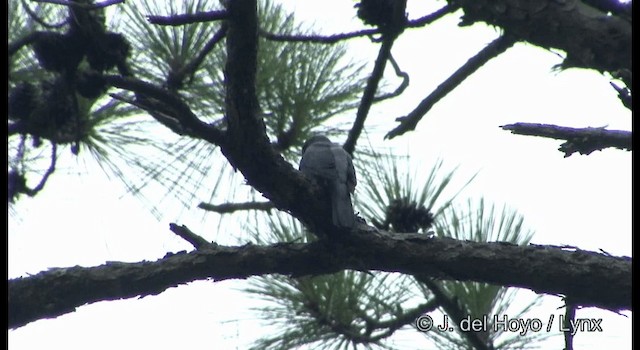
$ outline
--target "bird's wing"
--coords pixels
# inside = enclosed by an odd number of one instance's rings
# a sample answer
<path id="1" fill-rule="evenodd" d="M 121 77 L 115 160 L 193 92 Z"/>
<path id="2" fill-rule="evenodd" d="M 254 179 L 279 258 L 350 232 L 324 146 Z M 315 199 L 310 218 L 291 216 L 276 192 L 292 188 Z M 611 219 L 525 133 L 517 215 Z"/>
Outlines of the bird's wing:
<path id="1" fill-rule="evenodd" d="M 348 170 L 347 177 L 347 185 L 348 187 L 350 192 L 353 193 L 357 184 L 357 181 L 356 174 L 352 159 L 348 154 L 348 165 L 347 172 Z"/>
<path id="2" fill-rule="evenodd" d="M 355 219 L 349 191 L 349 180 L 352 164 L 350 155 L 338 144 L 332 144 L 331 149 L 335 164 L 335 172 L 336 176 L 332 188 L 332 217 L 334 225 L 345 228 L 351 228 L 355 223 Z"/>
<path id="3" fill-rule="evenodd" d="M 355 169 L 352 160 L 351 156 L 345 151 L 343 147 L 338 144 L 332 144 L 332 151 L 336 165 L 336 171 L 338 176 L 338 180 L 342 183 L 347 185 L 349 192 L 354 192 L 357 183 Z"/>
<path id="4" fill-rule="evenodd" d="M 307 175 L 319 177 L 331 180 L 336 179 L 336 166 L 334 157 L 331 150 L 331 143 L 317 142 L 308 146 L 305 151 L 300 162 L 300 171 Z"/>
<path id="5" fill-rule="evenodd" d="M 350 157 L 348 153 L 338 144 L 331 144 L 331 152 L 334 159 L 336 172 L 338 181 L 343 184 L 347 183 L 349 163 Z"/>

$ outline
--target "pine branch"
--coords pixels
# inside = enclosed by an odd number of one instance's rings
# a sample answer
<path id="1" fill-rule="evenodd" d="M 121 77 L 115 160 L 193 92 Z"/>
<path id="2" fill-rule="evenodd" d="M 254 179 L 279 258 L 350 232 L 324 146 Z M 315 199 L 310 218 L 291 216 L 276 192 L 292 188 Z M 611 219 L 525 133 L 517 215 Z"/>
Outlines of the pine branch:
<path id="1" fill-rule="evenodd" d="M 52 147 L 51 156 L 50 155 L 51 160 L 50 165 L 36 187 L 32 188 L 25 188 L 20 191 L 31 197 L 33 197 L 39 193 L 44 187 L 49 177 L 55 170 L 57 159 L 57 146 L 55 142 L 51 142 Z"/>
<path id="2" fill-rule="evenodd" d="M 333 273 L 346 269 L 366 271 L 375 270 L 425 276 L 441 276 L 437 271 L 444 272 L 448 279 L 482 282 L 530 289 L 539 293 L 566 295 L 577 305 L 616 310 L 631 309 L 631 257 L 615 257 L 588 251 L 536 245 L 521 246 L 499 242 L 483 243 L 442 238 L 429 238 L 419 234 L 390 234 L 354 233 L 342 236 L 343 240 L 320 240 L 309 244 L 291 243 L 280 243 L 268 246 L 247 245 L 230 247 L 211 244 L 206 249 L 170 254 L 154 262 L 145 261 L 134 263 L 109 262 L 100 266 L 50 269 L 31 276 L 8 280 L 8 300 L 9 328 L 16 328 L 38 319 L 55 317 L 73 311 L 81 305 L 106 300 L 113 300 L 158 294 L 169 288 L 193 281 L 211 278 L 217 280 L 272 274 L 280 274 L 295 277 Z"/>
<path id="3" fill-rule="evenodd" d="M 196 250 L 203 249 L 208 249 L 216 246 L 213 244 L 202 237 L 194 233 L 185 226 L 183 225 L 178 225 L 174 223 L 170 223 L 170 230 L 177 235 L 182 238 L 193 246 Z"/>
<path id="4" fill-rule="evenodd" d="M 66 18 L 62 21 L 60 23 L 52 24 L 47 23 L 42 19 L 27 5 L 26 0 L 21 0 L 24 9 L 28 16 L 39 24 L 48 29 L 56 29 L 61 27 L 67 24 L 68 23 L 68 19 Z"/>
<path id="5" fill-rule="evenodd" d="M 388 133 L 384 138 L 391 139 L 410 131 L 414 130 L 418 123 L 433 106 L 462 83 L 467 78 L 486 63 L 493 58 L 504 52 L 516 42 L 512 37 L 507 35 L 503 35 L 492 42 L 470 59 L 462 66 L 441 84 L 412 111 L 407 115 L 396 119 L 400 124 Z"/>
<path id="6" fill-rule="evenodd" d="M 368 115 L 370 109 L 374 101 L 376 91 L 385 69 L 386 63 L 388 61 L 391 54 L 391 49 L 396 37 L 392 36 L 384 37 L 378 54 L 375 62 L 373 70 L 369 78 L 356 114 L 356 118 L 352 127 L 349 132 L 348 137 L 343 147 L 349 154 L 353 155 L 355 150 L 355 146 L 364 126 L 364 123 Z"/>
<path id="7" fill-rule="evenodd" d="M 433 311 L 438 308 L 439 304 L 435 299 L 429 301 L 409 310 L 403 312 L 394 318 L 386 321 L 381 321 L 373 319 L 364 315 L 362 317 L 365 321 L 365 329 L 372 330 L 385 330 L 378 335 L 369 337 L 367 343 L 373 343 L 393 335 L 396 331 L 406 325 L 414 323 L 417 318 L 422 315 Z"/>
<path id="8" fill-rule="evenodd" d="M 226 86 L 225 109 L 225 119 L 227 126 L 226 140 L 230 142 L 221 148 L 222 152 L 227 158 L 232 166 L 242 172 L 248 184 L 261 193 L 278 208 L 288 212 L 306 224 L 309 229 L 320 237 L 336 233 L 327 212 L 328 194 L 319 187 L 314 185 L 273 149 L 266 133 L 266 127 L 260 112 L 256 94 L 257 44 L 257 17 L 255 0 L 238 0 L 228 2 L 227 35 L 227 61 L 225 67 Z"/>
<path id="9" fill-rule="evenodd" d="M 279 34 L 271 33 L 261 30 L 259 32 L 261 36 L 268 40 L 275 41 L 300 42 L 305 42 L 329 44 L 333 44 L 343 40 L 367 36 L 372 36 L 383 32 L 377 28 L 375 29 L 365 29 L 348 33 L 342 33 L 330 35 L 307 35 L 285 34 Z M 449 4 L 433 13 L 414 20 L 407 21 L 406 26 L 408 28 L 416 28 L 423 27 L 434 22 L 439 19 L 450 13 L 454 13 L 460 6 Z"/>
<path id="10" fill-rule="evenodd" d="M 311 303 L 307 302 L 305 305 L 305 309 L 314 319 L 319 325 L 327 328 L 334 333 L 342 336 L 351 342 L 356 344 L 361 343 L 371 343 L 370 337 L 366 334 L 361 334 L 357 328 L 350 323 L 346 324 L 340 320 L 332 318 L 321 310 L 317 303 Z"/>
<path id="11" fill-rule="evenodd" d="M 561 68 L 579 67 L 612 72 L 624 69 L 631 71 L 632 53 L 632 30 L 631 21 L 618 16 L 610 16 L 586 3 L 604 2 L 600 0 L 574 1 L 538 0 L 524 3 L 519 0 L 448 0 L 462 7 L 464 14 L 461 25 L 470 25 L 476 22 L 481 22 L 500 27 L 519 41 L 525 41 L 537 46 L 548 49 L 559 49 L 566 52 L 566 57 Z"/>
<path id="12" fill-rule="evenodd" d="M 624 150 L 632 150 L 632 132 L 620 130 L 607 130 L 603 128 L 572 128 L 548 124 L 526 123 L 517 123 L 501 126 L 505 130 L 509 130 L 515 134 L 535 136 L 565 140 L 567 141 L 560 146 L 559 150 L 565 153 L 566 158 L 576 152 L 584 155 L 588 155 L 594 151 L 612 147 Z"/>
<path id="13" fill-rule="evenodd" d="M 124 3 L 124 0 L 109 0 L 99 3 L 90 4 L 88 3 L 81 3 L 73 1 L 57 0 L 30 0 L 32 1 L 42 3 L 47 3 L 67 6 L 76 8 L 84 10 L 95 10 L 104 8 L 115 4 Z"/>
<path id="14" fill-rule="evenodd" d="M 467 311 L 463 310 L 455 298 L 449 298 L 448 296 L 442 288 L 428 276 L 419 274 L 415 276 L 416 280 L 426 285 L 428 289 L 432 292 L 437 302 L 452 320 L 455 325 L 460 325 L 463 319 L 465 319 L 468 315 Z M 460 331 L 460 334 L 468 340 L 476 350 L 489 350 L 494 349 L 492 345 L 486 343 L 486 341 L 481 338 L 479 332 L 472 332 Z"/>
<path id="15" fill-rule="evenodd" d="M 610 85 L 618 92 L 618 96 L 624 106 L 628 109 L 632 111 L 632 98 L 631 93 L 629 89 L 625 87 L 621 87 L 616 84 L 610 81 Z"/>
<path id="16" fill-rule="evenodd" d="M 209 22 L 226 19 L 227 15 L 226 11 L 216 10 L 218 11 L 212 11 L 202 12 L 190 14 L 183 14 L 168 16 L 147 16 L 147 20 L 152 24 L 161 25 L 177 26 L 187 24 L 205 22 Z"/>
<path id="17" fill-rule="evenodd" d="M 100 76 L 109 85 L 134 92 L 139 99 L 136 101 L 130 101 L 123 97 L 115 95 L 111 95 L 112 97 L 123 100 L 148 111 L 152 116 L 175 132 L 182 135 L 186 135 L 208 141 L 213 144 L 221 146 L 225 144 L 225 136 L 222 131 L 209 124 L 203 122 L 196 116 L 178 94 L 149 83 L 134 78 L 111 75 Z M 173 120 L 169 125 L 168 120 Z"/>
<path id="18" fill-rule="evenodd" d="M 565 317 L 563 325 L 563 329 L 565 344 L 564 350 L 573 350 L 573 341 L 575 330 L 574 324 L 575 320 L 576 306 L 575 304 L 569 302 L 568 298 L 565 298 Z"/>
<path id="19" fill-rule="evenodd" d="M 232 213 L 234 212 L 244 210 L 256 210 L 269 211 L 276 207 L 270 202 L 254 202 L 232 203 L 225 203 L 216 205 L 202 202 L 198 206 L 198 208 L 208 211 L 217 212 L 215 213 L 224 214 Z"/>
<path id="20" fill-rule="evenodd" d="M 409 20 L 407 24 L 407 28 L 415 28 L 424 27 L 424 26 L 432 23 L 448 14 L 452 13 L 458 10 L 460 6 L 456 4 L 447 4 L 438 10 L 432 13 L 419 18 L 414 20 Z"/>
<path id="21" fill-rule="evenodd" d="M 23 47 L 31 44 L 37 41 L 40 37 L 42 32 L 34 31 L 19 39 L 12 43 L 8 43 L 8 56 L 10 57 L 19 51 Z"/>
<path id="22" fill-rule="evenodd" d="M 181 69 L 177 72 L 170 72 L 167 78 L 167 85 L 170 89 L 175 90 L 182 86 L 184 80 L 188 75 L 191 80 L 206 57 L 221 40 L 225 37 L 227 28 L 226 25 L 224 24 L 206 44 L 198 55 Z"/>
<path id="23" fill-rule="evenodd" d="M 402 79 L 401 83 L 395 91 L 382 95 L 374 97 L 373 103 L 377 103 L 388 99 L 396 97 L 403 93 L 409 85 L 410 78 L 407 72 L 402 71 L 400 67 L 394 58 L 392 54 L 390 54 L 389 59 L 395 72 L 396 76 Z"/>
<path id="24" fill-rule="evenodd" d="M 266 40 L 285 42 L 305 42 L 316 43 L 333 44 L 343 40 L 359 37 L 375 35 L 381 32 L 377 29 L 365 29 L 354 32 L 329 35 L 307 35 L 285 34 L 280 34 L 270 33 L 260 29 L 260 36 L 264 37 Z"/>

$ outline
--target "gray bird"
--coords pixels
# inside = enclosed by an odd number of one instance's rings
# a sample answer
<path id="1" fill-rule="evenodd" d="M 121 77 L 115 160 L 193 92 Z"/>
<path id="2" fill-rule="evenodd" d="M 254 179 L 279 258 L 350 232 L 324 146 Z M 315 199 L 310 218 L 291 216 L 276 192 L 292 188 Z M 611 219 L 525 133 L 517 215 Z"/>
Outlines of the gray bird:
<path id="1" fill-rule="evenodd" d="M 313 178 L 325 189 L 330 192 L 332 212 L 332 221 L 335 226 L 342 228 L 351 228 L 355 225 L 356 219 L 353 209 L 350 194 L 354 192 L 357 181 L 355 171 L 351 157 L 339 144 L 333 143 L 325 136 L 317 135 L 308 139 L 303 146 L 302 151 L 302 157 L 299 168 L 302 173 L 309 177 Z"/>

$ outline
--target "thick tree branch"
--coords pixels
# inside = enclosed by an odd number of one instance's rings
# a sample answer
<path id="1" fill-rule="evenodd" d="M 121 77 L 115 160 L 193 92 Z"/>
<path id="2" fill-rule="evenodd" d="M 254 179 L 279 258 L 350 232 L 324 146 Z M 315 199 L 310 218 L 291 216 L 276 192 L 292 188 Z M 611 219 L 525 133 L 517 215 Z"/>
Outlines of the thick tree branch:
<path id="1" fill-rule="evenodd" d="M 407 23 L 407 28 L 419 28 L 432 23 L 448 14 L 452 13 L 456 11 L 460 8 L 458 4 L 447 4 L 438 10 L 432 13 L 416 19 L 414 20 L 409 20 Z"/>
<path id="2" fill-rule="evenodd" d="M 548 49 L 559 49 L 566 52 L 566 56 L 562 68 L 579 67 L 611 72 L 623 69 L 631 70 L 632 55 L 631 22 L 616 15 L 608 16 L 606 12 L 601 11 L 580 0 L 568 0 L 564 1 L 548 0 L 448 0 L 458 5 L 464 10 L 463 24 L 471 24 L 478 21 L 501 27 L 520 41 L 524 41 Z"/>
<path id="3" fill-rule="evenodd" d="M 330 211 L 328 194 L 312 183 L 274 150 L 266 134 L 266 128 L 260 112 L 256 94 L 255 80 L 257 64 L 257 17 L 255 0 L 238 0 L 228 2 L 227 35 L 227 59 L 225 70 L 226 95 L 225 102 L 225 120 L 227 124 L 227 135 L 228 145 L 221 147 L 223 153 L 234 168 L 240 170 L 249 184 L 264 195 L 278 208 L 288 212 L 306 224 L 309 229 L 317 235 L 321 236 L 336 233 L 330 219 Z"/>
<path id="4" fill-rule="evenodd" d="M 134 92 L 139 100 L 131 101 L 117 95 L 110 95 L 113 97 L 130 103 L 147 111 L 162 124 L 165 125 L 178 134 L 185 135 L 205 140 L 219 146 L 225 145 L 225 136 L 222 131 L 213 126 L 202 121 L 193 113 L 189 107 L 177 93 L 166 90 L 152 84 L 133 78 L 114 75 L 99 76 L 109 85 Z"/>
<path id="5" fill-rule="evenodd" d="M 467 78 L 491 59 L 497 56 L 505 51 L 515 43 L 513 37 L 507 35 L 503 35 L 492 42 L 470 59 L 462 66 L 441 84 L 412 111 L 406 116 L 400 117 L 395 120 L 401 123 L 384 137 L 390 139 L 401 135 L 409 131 L 415 130 L 418 123 L 434 105 L 457 87 Z"/>
<path id="6" fill-rule="evenodd" d="M 560 146 L 559 150 L 565 153 L 566 158 L 576 152 L 584 155 L 588 155 L 594 151 L 612 147 L 624 150 L 632 150 L 632 132 L 620 130 L 607 130 L 603 128 L 573 128 L 547 124 L 525 123 L 517 123 L 501 126 L 505 130 L 509 130 L 515 134 L 535 136 L 566 140 L 567 141 Z"/>
<path id="7" fill-rule="evenodd" d="M 81 3 L 73 1 L 57 0 L 33 0 L 31 1 L 42 3 L 47 3 L 67 6 L 81 9 L 86 10 L 95 10 L 100 9 L 116 4 L 123 3 L 125 0 L 108 0 L 103 2 L 91 4 L 87 3 Z"/>
<path id="8" fill-rule="evenodd" d="M 631 257 L 614 257 L 594 252 L 543 246 L 519 246 L 502 242 L 482 243 L 442 238 L 431 238 L 418 234 L 362 234 L 355 232 L 332 240 L 321 240 L 307 244 L 289 244 L 281 243 L 269 246 L 250 245 L 231 247 L 212 245 L 192 252 L 169 255 L 155 262 L 121 263 L 112 261 L 97 267 L 73 267 L 47 270 L 32 276 L 9 280 L 8 297 L 9 328 L 16 328 L 38 319 L 57 317 L 87 303 L 158 294 L 169 288 L 197 280 L 210 278 L 221 280 L 277 273 L 294 277 L 334 273 L 345 269 L 386 271 L 425 276 L 444 276 L 448 279 L 484 282 L 498 285 L 527 288 L 539 293 L 566 295 L 577 305 L 597 307 L 612 310 L 631 309 Z"/>

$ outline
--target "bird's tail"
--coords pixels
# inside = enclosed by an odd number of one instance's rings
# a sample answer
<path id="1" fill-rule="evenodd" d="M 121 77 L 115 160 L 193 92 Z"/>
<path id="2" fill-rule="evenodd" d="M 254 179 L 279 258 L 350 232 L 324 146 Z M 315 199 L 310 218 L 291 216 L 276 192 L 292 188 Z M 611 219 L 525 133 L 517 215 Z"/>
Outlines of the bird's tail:
<path id="1" fill-rule="evenodd" d="M 352 228 L 355 224 L 355 219 L 349 191 L 346 184 L 339 181 L 334 181 L 332 194 L 331 198 L 332 202 L 332 221 L 335 226 L 343 228 Z"/>

